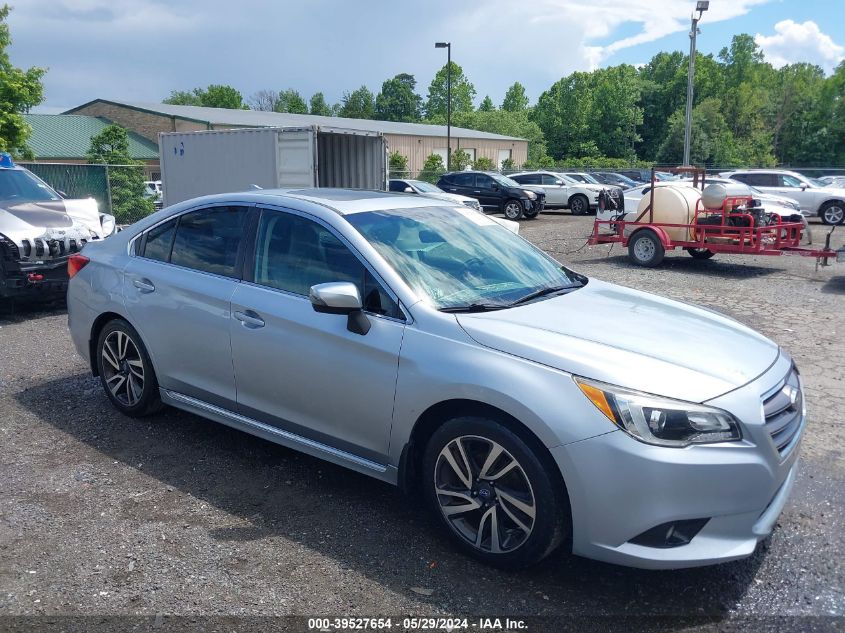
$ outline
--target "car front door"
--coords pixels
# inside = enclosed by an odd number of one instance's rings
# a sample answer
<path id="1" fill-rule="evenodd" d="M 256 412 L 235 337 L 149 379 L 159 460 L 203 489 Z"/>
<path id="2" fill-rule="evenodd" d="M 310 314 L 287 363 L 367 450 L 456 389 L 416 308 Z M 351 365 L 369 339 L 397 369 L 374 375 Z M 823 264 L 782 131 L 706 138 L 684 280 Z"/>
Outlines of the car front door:
<path id="1" fill-rule="evenodd" d="M 816 206 L 816 193 L 812 187 L 810 187 L 799 179 L 788 174 L 777 174 L 777 186 L 773 188 L 773 192 L 793 199 L 797 201 L 803 211 L 808 211 L 815 210 Z"/>
<path id="2" fill-rule="evenodd" d="M 261 213 L 253 258 L 245 265 L 243 281 L 233 295 L 230 324 L 233 364 L 238 390 L 238 407 L 240 414 L 304 438 L 380 464 L 386 464 L 400 348 L 406 322 L 396 299 L 337 234 L 316 219 L 284 210 L 264 208 Z M 364 335 L 347 330 L 347 316 L 315 312 L 308 297 L 310 287 L 324 282 L 352 282 L 359 288 L 371 329 Z"/>
<path id="3" fill-rule="evenodd" d="M 230 409 L 237 407 L 229 337 L 230 303 L 240 273 L 238 264 L 250 207 L 226 205 L 208 207 L 183 214 L 149 230 L 135 243 L 136 253 L 124 271 L 124 300 L 132 324 L 139 332 L 151 356 L 160 387 Z"/>
<path id="4" fill-rule="evenodd" d="M 562 180 L 550 174 L 541 174 L 541 185 L 546 193 L 546 206 L 565 206 L 568 202 L 568 189 Z"/>
<path id="5" fill-rule="evenodd" d="M 499 210 L 504 199 L 505 195 L 500 186 L 493 178 L 486 174 L 476 174 L 476 188 L 473 196 L 477 198 L 484 209 L 493 210 Z"/>

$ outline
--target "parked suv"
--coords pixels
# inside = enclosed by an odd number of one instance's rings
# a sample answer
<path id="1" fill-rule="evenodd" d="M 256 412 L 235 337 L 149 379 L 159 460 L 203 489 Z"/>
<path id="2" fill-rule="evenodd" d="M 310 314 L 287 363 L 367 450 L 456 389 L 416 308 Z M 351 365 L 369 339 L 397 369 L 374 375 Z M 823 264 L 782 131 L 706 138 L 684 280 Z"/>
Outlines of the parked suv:
<path id="1" fill-rule="evenodd" d="M 797 201 L 801 205 L 801 210 L 812 216 L 818 216 L 824 224 L 835 225 L 845 223 L 845 188 L 825 186 L 799 173 L 781 170 L 740 170 L 720 174 L 721 176 L 741 181 L 765 193 L 787 196 Z"/>
<path id="2" fill-rule="evenodd" d="M 25 168 L 15 165 L 9 154 L 0 153 L 0 298 L 54 295 L 64 293 L 68 279 L 67 266 L 68 256 L 80 250 L 89 241 L 103 238 L 115 232 L 114 216 L 98 212 L 97 202 L 92 198 L 76 200 L 66 199 Z"/>
<path id="3" fill-rule="evenodd" d="M 523 185 L 541 185 L 546 192 L 546 207 L 567 208 L 575 215 L 585 215 L 591 211 L 595 212 L 599 205 L 599 196 L 602 191 L 607 191 L 618 203 L 620 209 L 624 207 L 624 199 L 621 188 L 607 186 L 595 183 L 581 182 L 565 174 L 543 171 L 514 173 L 508 177 Z"/>
<path id="4" fill-rule="evenodd" d="M 444 174 L 436 185 L 446 192 L 472 197 L 478 200 L 483 210 L 490 212 L 502 212 L 508 220 L 533 219 L 544 209 L 546 196 L 544 188 L 524 186 L 507 177 L 497 173 L 474 171 L 461 171 Z"/>
<path id="5" fill-rule="evenodd" d="M 115 407 L 127 416 L 143 416 L 167 404 L 399 486 L 428 505 L 445 533 L 463 550 L 491 564 L 514 568 L 535 563 L 563 544 L 579 555 L 637 567 L 672 568 L 711 564 L 746 557 L 772 532 L 793 484 L 806 416 L 802 383 L 791 357 L 773 342 L 736 321 L 715 312 L 589 278 L 566 267 L 484 215 L 420 196 L 328 188 L 219 194 L 175 204 L 72 256 L 68 307 L 71 338 Z"/>

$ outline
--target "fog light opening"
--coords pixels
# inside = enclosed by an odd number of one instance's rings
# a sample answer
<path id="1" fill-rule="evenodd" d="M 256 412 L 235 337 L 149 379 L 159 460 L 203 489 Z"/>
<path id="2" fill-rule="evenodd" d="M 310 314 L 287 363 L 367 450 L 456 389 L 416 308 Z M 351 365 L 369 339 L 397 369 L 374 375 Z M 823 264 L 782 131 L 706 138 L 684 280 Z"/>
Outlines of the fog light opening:
<path id="1" fill-rule="evenodd" d="M 661 524 L 643 532 L 629 541 L 634 544 L 654 548 L 673 548 L 689 544 L 710 519 L 702 518 L 669 522 Z"/>

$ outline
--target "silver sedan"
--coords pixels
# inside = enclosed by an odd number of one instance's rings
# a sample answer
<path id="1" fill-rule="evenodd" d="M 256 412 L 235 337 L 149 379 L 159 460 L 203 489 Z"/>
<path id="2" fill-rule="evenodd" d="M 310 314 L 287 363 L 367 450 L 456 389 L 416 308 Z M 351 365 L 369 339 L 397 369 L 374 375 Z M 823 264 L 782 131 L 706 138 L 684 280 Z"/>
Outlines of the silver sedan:
<path id="1" fill-rule="evenodd" d="M 805 419 L 802 383 L 790 356 L 769 340 L 721 314 L 595 280 L 566 268 L 515 234 L 477 212 L 418 196 L 342 190 L 315 189 L 225 194 L 192 200 L 160 211 L 101 243 L 91 243 L 70 259 L 69 328 L 74 342 L 116 408 L 130 417 L 151 414 L 164 405 L 176 407 L 400 486 L 426 501 L 445 531 L 462 550 L 492 564 L 513 568 L 538 562 L 565 542 L 575 554 L 638 567 L 669 568 L 711 564 L 746 557 L 770 533 L 792 487 Z"/>

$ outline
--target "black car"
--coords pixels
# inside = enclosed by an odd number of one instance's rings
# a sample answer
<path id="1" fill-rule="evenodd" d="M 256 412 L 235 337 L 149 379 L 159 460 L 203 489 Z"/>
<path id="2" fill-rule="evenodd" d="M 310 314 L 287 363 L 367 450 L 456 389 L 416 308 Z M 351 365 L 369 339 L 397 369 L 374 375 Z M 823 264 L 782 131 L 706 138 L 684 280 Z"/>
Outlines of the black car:
<path id="1" fill-rule="evenodd" d="M 462 171 L 444 174 L 437 183 L 438 187 L 447 192 L 471 197 L 478 200 L 483 210 L 489 212 L 501 212 L 510 220 L 517 220 L 522 218 L 533 219 L 542 211 L 545 205 L 545 193 L 542 188 L 522 185 L 498 173 L 474 171 Z"/>
<path id="2" fill-rule="evenodd" d="M 623 189 L 628 189 L 637 186 L 640 182 L 625 175 L 613 172 L 592 172 L 591 175 L 598 181 L 603 184 L 621 187 Z"/>

